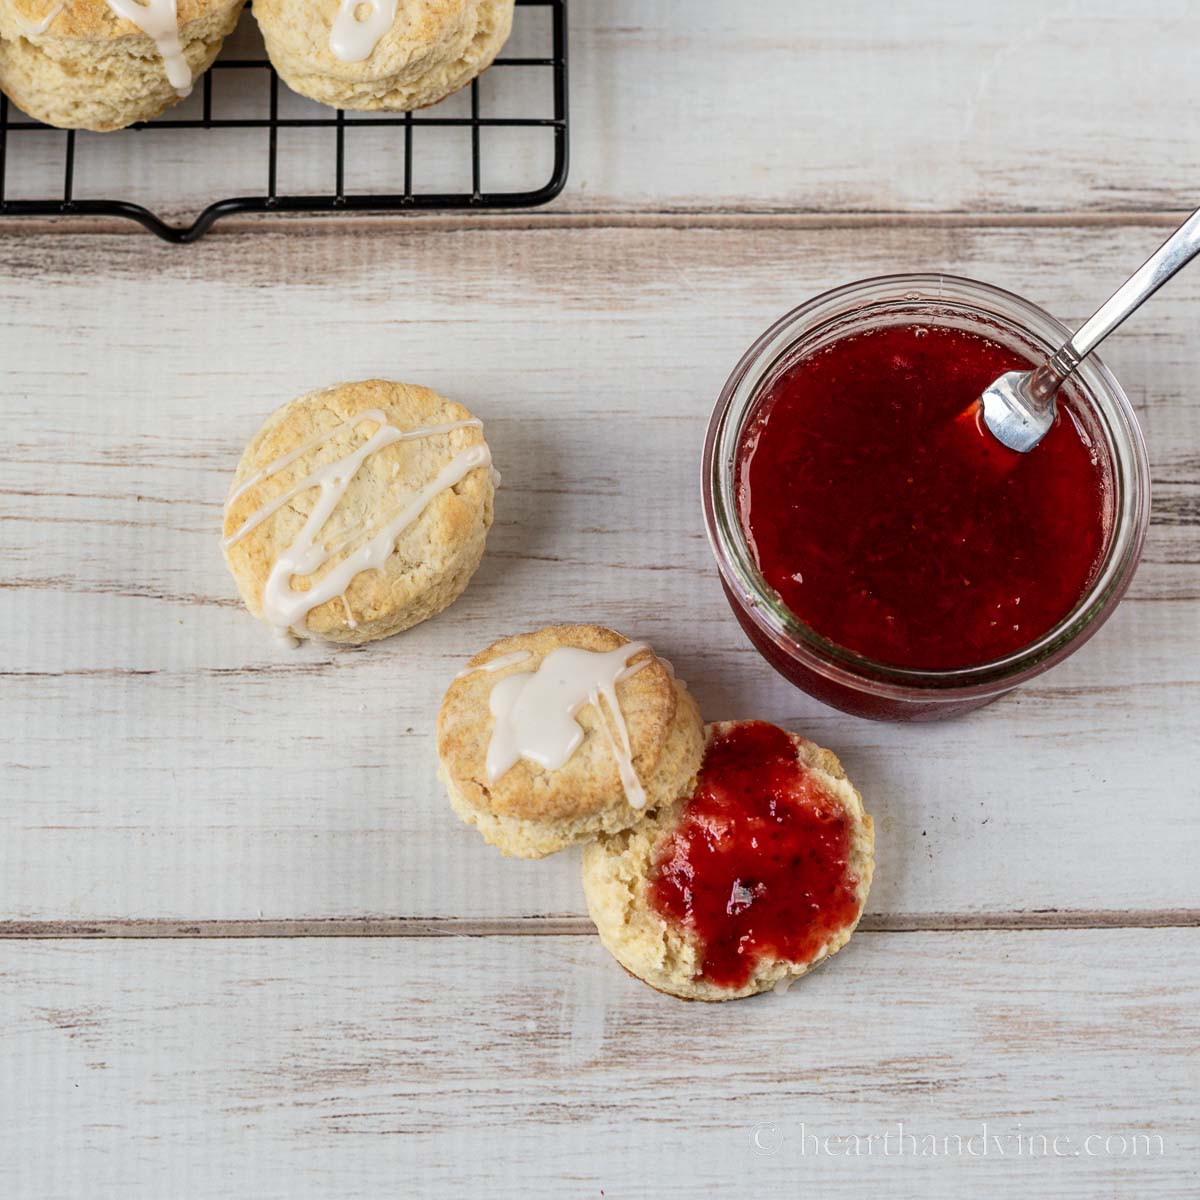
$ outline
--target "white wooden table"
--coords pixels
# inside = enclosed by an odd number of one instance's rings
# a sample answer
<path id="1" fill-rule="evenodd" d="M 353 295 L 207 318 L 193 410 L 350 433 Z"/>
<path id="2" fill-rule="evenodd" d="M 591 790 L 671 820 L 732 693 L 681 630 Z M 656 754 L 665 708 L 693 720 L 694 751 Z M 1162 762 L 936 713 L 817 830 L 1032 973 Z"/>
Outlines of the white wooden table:
<path id="1" fill-rule="evenodd" d="M 550 209 L 508 216 L 241 222 L 179 249 L 128 229 L 0 225 L 0 676 L 0 1039 L 0 1173 L 6 1198 L 252 1197 L 826 1195 L 1196 1196 L 1198 1184 L 1200 578 L 1200 270 L 1175 280 L 1105 353 L 1139 410 L 1154 463 L 1154 512 L 1143 566 L 1116 617 L 1075 659 L 991 708 L 942 727 L 902 728 L 853 720 L 807 699 L 765 669 L 726 611 L 701 525 L 697 469 L 706 415 L 732 363 L 770 319 L 819 290 L 859 276 L 939 268 L 1018 289 L 1068 321 L 1078 320 L 1197 203 L 1197 7 L 1187 0 L 1005 5 L 583 0 L 571 12 L 573 175 Z M 452 816 L 435 779 L 433 724 L 442 690 L 466 656 L 500 635 L 556 620 L 597 620 L 652 640 L 690 682 L 709 719 L 760 716 L 802 731 L 839 752 L 877 819 L 879 868 L 862 930 L 846 953 L 789 994 L 724 1006 L 681 1005 L 624 976 L 589 933 L 572 852 L 538 863 L 505 862 Z M 485 564 L 461 602 L 428 625 L 361 650 L 279 649 L 237 602 L 217 537 L 221 501 L 240 448 L 270 408 L 317 384 L 378 374 L 429 383 L 484 416 L 504 481 Z M 106 169 L 142 187 L 136 163 L 114 149 Z M 196 179 L 172 169 L 180 210 Z"/>

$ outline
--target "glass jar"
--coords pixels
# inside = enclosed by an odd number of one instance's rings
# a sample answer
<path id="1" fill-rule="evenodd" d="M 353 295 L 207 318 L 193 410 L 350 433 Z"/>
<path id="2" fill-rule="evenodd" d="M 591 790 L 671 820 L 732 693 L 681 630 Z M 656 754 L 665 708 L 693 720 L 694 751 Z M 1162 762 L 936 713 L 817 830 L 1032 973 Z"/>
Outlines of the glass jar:
<path id="1" fill-rule="evenodd" d="M 911 274 L 860 281 L 826 292 L 782 317 L 751 346 L 726 383 L 709 423 L 703 461 L 703 499 L 708 532 L 726 594 L 737 618 L 763 657 L 793 684 L 823 702 L 859 716 L 888 720 L 938 720 L 980 707 L 1071 655 L 1102 625 L 1126 591 L 1141 554 L 1149 518 L 1149 467 L 1144 442 L 1130 403 L 1115 378 L 1094 354 L 1085 360 L 1064 389 L 1107 453 L 1111 470 L 1111 523 L 1103 558 L 1087 590 L 1070 613 L 1030 645 L 1006 657 L 978 665 L 947 670 L 901 668 L 861 656 L 826 639 L 793 614 L 759 573 L 739 517 L 736 491 L 739 450 L 745 426 L 776 379 L 799 358 L 848 335 L 894 324 L 948 326 L 985 336 L 1037 362 L 1069 339 L 1071 331 L 1031 302 L 982 282 L 938 274 Z"/>

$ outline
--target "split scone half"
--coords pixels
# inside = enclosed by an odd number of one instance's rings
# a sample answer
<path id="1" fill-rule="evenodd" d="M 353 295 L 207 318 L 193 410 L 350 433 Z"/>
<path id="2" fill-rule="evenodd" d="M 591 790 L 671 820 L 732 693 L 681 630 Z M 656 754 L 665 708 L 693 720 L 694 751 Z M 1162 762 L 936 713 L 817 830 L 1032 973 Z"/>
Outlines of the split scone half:
<path id="1" fill-rule="evenodd" d="M 688 790 L 701 760 L 704 736 L 701 715 L 687 690 L 649 646 L 597 625 L 558 625 L 501 640 L 475 656 L 451 684 L 442 703 L 437 728 L 440 773 L 455 812 L 507 856 L 539 858 L 595 836 L 627 829 Z"/>
<path id="2" fill-rule="evenodd" d="M 269 57 L 279 76 L 296 92 L 328 105 L 343 109 L 405 112 L 434 104 L 469 83 L 491 64 L 510 35 L 515 0 L 255 0 L 252 10 L 262 32 Z"/>
<path id="3" fill-rule="evenodd" d="M 829 751 L 765 722 L 743 721 L 709 725 L 704 759 L 693 792 L 631 829 L 599 839 L 583 849 L 582 875 L 588 908 L 604 945 L 625 969 L 658 990 L 687 999 L 714 1001 L 738 998 L 785 986 L 845 946 L 858 923 L 873 874 L 873 823 L 836 757 Z"/>
<path id="4" fill-rule="evenodd" d="M 194 81 L 211 66 L 225 38 L 236 25 L 245 0 L 0 0 L 0 88 L 25 114 L 58 128 L 111 131 L 154 117 L 190 93 Z"/>
<path id="5" fill-rule="evenodd" d="M 308 393 L 273 413 L 243 452 L 224 511 L 225 558 L 247 608 L 281 635 L 349 643 L 367 642 L 405 630 L 444 609 L 462 593 L 480 562 L 493 516 L 495 478 L 481 423 L 464 407 L 424 387 L 373 379 Z"/>

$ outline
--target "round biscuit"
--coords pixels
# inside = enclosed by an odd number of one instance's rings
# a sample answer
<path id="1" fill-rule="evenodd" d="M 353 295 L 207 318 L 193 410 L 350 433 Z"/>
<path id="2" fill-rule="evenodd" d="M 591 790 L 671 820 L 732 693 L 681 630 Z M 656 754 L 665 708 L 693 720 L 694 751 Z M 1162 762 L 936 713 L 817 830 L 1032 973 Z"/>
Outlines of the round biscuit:
<path id="1" fill-rule="evenodd" d="M 488 706 L 492 688 L 510 673 L 535 671 L 549 652 L 564 645 L 602 653 L 614 650 L 630 641 L 622 635 L 598 625 L 559 625 L 503 639 L 475 656 L 447 691 L 438 717 L 438 750 L 441 775 L 455 812 L 505 854 L 535 859 L 601 834 L 626 829 L 688 789 L 701 759 L 704 727 L 694 700 L 665 663 L 648 650 L 630 659 L 631 666 L 645 658 L 646 665 L 616 685 L 616 695 L 629 735 L 632 765 L 647 796 L 644 808 L 634 808 L 627 799 L 602 715 L 593 704 L 586 704 L 575 718 L 585 734 L 582 743 L 562 768 L 552 772 L 523 759 L 492 784 L 487 780 L 486 755 L 495 721 Z M 479 669 L 506 656 L 516 660 L 497 670 Z"/>
<path id="2" fill-rule="evenodd" d="M 588 910 L 604 945 L 626 971 L 658 990 L 684 999 L 718 1001 L 740 998 L 785 986 L 840 950 L 850 940 L 866 900 L 874 869 L 873 823 L 835 754 L 796 735 L 790 735 L 799 761 L 818 777 L 824 791 L 839 802 L 851 821 L 848 869 L 857 882 L 858 909 L 854 921 L 833 931 L 809 962 L 794 962 L 772 957 L 760 959 L 745 986 L 730 989 L 701 976 L 705 948 L 690 930 L 665 919 L 651 904 L 647 890 L 661 844 L 679 824 L 690 797 L 685 796 L 629 830 L 600 838 L 583 849 L 582 878 Z M 738 722 L 712 724 L 706 728 L 706 743 Z"/>
<path id="3" fill-rule="evenodd" d="M 56 0 L 0 0 L 0 89 L 25 113 L 44 123 L 61 128 L 107 132 L 153 118 L 179 100 L 154 41 L 135 24 L 114 12 L 104 0 L 69 0 L 55 13 Z M 212 65 L 226 37 L 236 25 L 245 0 L 177 0 L 177 15 L 181 48 L 196 81 Z M 40 26 L 52 12 L 53 17 L 43 30 Z"/>
<path id="4" fill-rule="evenodd" d="M 224 513 L 225 558 L 250 613 L 263 618 L 263 590 L 278 555 L 296 540 L 320 493 L 311 485 L 238 540 L 230 541 L 253 515 L 317 469 L 353 451 L 377 427 L 367 418 L 355 424 L 351 419 L 368 410 L 381 409 L 391 425 L 406 431 L 473 419 L 467 409 L 424 387 L 376 379 L 339 385 L 306 394 L 273 412 L 246 448 L 233 481 L 235 490 L 259 471 L 303 446 L 311 447 L 283 469 L 232 497 Z M 388 636 L 434 616 L 460 596 L 480 562 L 493 516 L 494 486 L 490 469 L 476 466 L 457 483 L 436 494 L 397 538 L 381 568 L 362 570 L 351 579 L 343 594 L 317 605 L 292 633 L 343 643 L 361 643 Z M 485 443 L 481 428 L 468 426 L 386 446 L 364 459 L 322 531 L 321 541 L 335 544 L 340 531 L 370 528 L 396 509 L 406 495 L 431 482 L 456 454 Z M 292 578 L 292 588 L 303 591 L 336 567 L 361 541 L 361 536 L 310 576 Z M 352 425 L 319 446 L 310 443 L 348 423 Z"/>
<path id="5" fill-rule="evenodd" d="M 404 112 L 434 104 L 469 83 L 492 63 L 510 34 L 515 0 L 398 0 L 396 20 L 364 61 L 346 63 L 330 50 L 330 33 L 339 8 L 339 0 L 255 0 L 252 11 L 262 32 L 268 54 L 279 76 L 296 92 L 337 108 L 366 111 L 377 110 Z"/>

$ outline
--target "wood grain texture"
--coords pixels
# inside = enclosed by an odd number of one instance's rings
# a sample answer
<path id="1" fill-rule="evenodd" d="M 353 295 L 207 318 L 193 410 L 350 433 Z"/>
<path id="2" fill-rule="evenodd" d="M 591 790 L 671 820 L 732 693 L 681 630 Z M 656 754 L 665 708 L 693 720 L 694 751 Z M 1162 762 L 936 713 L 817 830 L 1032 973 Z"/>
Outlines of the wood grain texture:
<path id="1" fill-rule="evenodd" d="M 558 209 L 599 212 L 658 210 L 977 212 L 1190 209 L 1195 205 L 1194 150 L 1200 130 L 1200 78 L 1194 68 L 1194 5 L 1188 0 L 1060 2 L 1013 0 L 986 10 L 948 0 L 846 1 L 828 6 L 761 0 L 752 9 L 684 0 L 579 0 L 571 6 L 572 176 Z M 152 130 L 134 135 L 83 135 L 78 139 L 76 197 L 118 196 L 192 214 L 216 198 L 266 192 L 265 130 L 228 130 L 187 137 Z M 503 131 L 484 142 L 484 188 L 538 187 L 551 173 L 548 138 L 529 131 Z M 286 130 L 281 134 L 279 187 L 284 193 L 332 193 L 334 133 Z M 395 191 L 403 187 L 403 163 L 395 139 L 368 129 L 350 134 L 346 185 L 353 191 Z M 413 158 L 419 187 L 469 188 L 469 141 L 464 130 L 423 131 Z M 549 104 L 546 73 L 498 69 L 483 76 L 482 112 L 515 116 L 545 115 Z M 60 182 L 63 145 L 59 135 L 21 134 L 11 157 L 10 197 L 35 195 Z M 225 72 L 219 82 L 217 116 L 266 116 L 268 94 L 257 74 Z M 545 55 L 550 44 L 545 15 L 528 9 L 519 14 L 510 54 Z M 243 56 L 262 52 L 248 14 L 226 53 Z M 281 88 L 281 116 L 300 117 L 315 107 Z M 469 103 L 460 96 L 433 110 L 439 115 L 466 116 Z"/>
<path id="2" fill-rule="evenodd" d="M 927 1196 L 1194 1197 L 1197 1185 L 1195 1103 L 1200 930 L 860 935 L 834 961 L 788 992 L 730 1005 L 686 1004 L 654 993 L 622 973 L 593 938 L 5 944 L 0 950 L 0 1024 L 5 1032 L 6 1085 L 0 1097 L 0 1150 L 9 1194 L 46 1200 L 253 1196 L 262 1200 L 410 1195 L 632 1196 L 905 1194 Z M 893 1140 L 855 1154 L 814 1149 L 814 1138 L 888 1134 Z M 1046 1140 L 1060 1153 L 1016 1153 L 1015 1136 Z M 946 1156 L 916 1155 L 925 1138 L 950 1139 Z M 982 1123 L 1008 1150 L 979 1153 Z M 900 1155 L 897 1125 L 921 1139 Z M 976 1138 L 974 1151 L 956 1152 L 955 1137 Z"/>
<path id="3" fill-rule="evenodd" d="M 319 919 L 258 919 L 181 921 L 151 918 L 89 921 L 0 921 L 0 940 L 123 940 L 235 938 L 244 939 L 280 938 L 295 939 L 350 937 L 385 938 L 437 938 L 595 936 L 595 926 L 587 916 L 492 918 L 342 917 Z M 1043 909 L 1014 912 L 978 912 L 901 914 L 865 913 L 857 928 L 873 932 L 941 932 L 965 930 L 1132 929 L 1183 928 L 1200 926 L 1200 909 L 1151 910 L 1077 910 Z"/>
<path id="4" fill-rule="evenodd" d="M 747 226 L 511 228 L 304 229 L 213 238 L 184 254 L 139 238 L 13 237 L 0 241 L 0 359 L 8 369 L 0 466 L 0 719 L 0 916 L 11 922 L 322 920 L 335 917 L 495 920 L 583 913 L 573 854 L 534 864 L 503 861 L 451 815 L 434 777 L 433 722 L 443 688 L 467 656 L 500 635 L 555 620 L 598 620 L 652 640 L 688 680 L 710 719 L 756 716 L 789 724 L 839 752 L 877 819 L 880 866 L 869 910 L 882 922 L 1007 913 L 1194 910 L 1200 617 L 1200 407 L 1196 399 L 1200 278 L 1185 274 L 1113 341 L 1108 359 L 1138 407 L 1154 459 L 1155 509 L 1144 563 L 1120 612 L 1079 655 L 1020 693 L 951 726 L 907 729 L 860 722 L 819 706 L 770 674 L 744 640 L 721 598 L 698 510 L 699 454 L 709 407 L 740 352 L 773 317 L 814 292 L 854 276 L 938 266 L 1017 288 L 1072 321 L 1162 238 L 1157 224 L 1083 228 L 833 226 L 825 230 L 751 221 Z M 276 404 L 324 382 L 378 374 L 429 383 L 483 415 L 505 481 L 486 560 L 466 596 L 443 616 L 403 636 L 356 651 L 283 650 L 240 608 L 216 536 L 222 499 L 242 445 Z"/>
<path id="5" fill-rule="evenodd" d="M 1070 663 L 988 710 L 941 729 L 874 726 L 818 706 L 769 673 L 745 643 L 720 595 L 699 517 L 698 458 L 710 403 L 745 346 L 775 315 L 854 276 L 938 268 L 1000 282 L 1077 321 L 1193 206 L 1200 89 L 1189 0 L 966 6 L 942 0 L 741 6 L 680 0 L 578 0 L 572 7 L 572 182 L 551 209 L 512 216 L 246 222 L 183 251 L 136 232 L 77 239 L 29 222 L 0 227 L 0 1029 L 0 1175 L 4 1200 L 434 1196 L 962 1195 L 1195 1197 L 1197 1068 L 1200 635 L 1200 276 L 1183 275 L 1105 354 L 1138 408 L 1154 462 L 1154 514 L 1143 567 L 1114 621 Z M 863 930 L 837 959 L 787 994 L 731 1006 L 685 1005 L 649 991 L 616 968 L 584 918 L 573 853 L 533 865 L 504 861 L 453 818 L 434 777 L 432 725 L 443 688 L 468 655 L 501 634 L 559 619 L 600 620 L 652 640 L 690 682 L 708 716 L 776 719 L 838 750 L 877 819 L 879 868 Z M 240 607 L 218 550 L 220 506 L 241 447 L 269 410 L 311 386 L 375 373 L 429 383 L 481 413 L 505 480 L 485 564 L 464 598 L 435 622 L 359 651 L 280 650 Z M 265 189 L 265 131 L 191 136 L 152 132 L 77 140 L 77 196 L 121 195 L 185 216 L 216 197 Z M 550 171 L 545 139 L 507 133 L 483 144 L 484 187 L 536 186 Z M 7 196 L 44 194 L 61 172 L 63 138 L 39 133 L 10 148 Z M 333 136 L 280 133 L 280 189 L 328 190 Z M 346 184 L 395 191 L 405 166 L 384 133 L 352 134 Z M 547 75 L 491 72 L 481 82 L 482 111 L 535 116 L 548 104 Z M 469 187 L 463 132 L 417 138 L 421 185 Z M 267 97 L 249 74 L 221 92 L 221 115 L 263 115 Z M 546 22 L 524 13 L 509 53 L 546 54 Z M 895 1153 L 897 1125 L 948 1142 L 939 1156 Z M 893 1146 L 827 1148 L 812 1139 L 887 1135 Z M 247 19 L 229 53 L 257 52 Z M 977 1154 L 982 1122 L 1006 1150 Z M 307 108 L 283 89 L 282 116 Z"/>
<path id="6" fill-rule="evenodd" d="M 1200 86 L 1187 51 L 1195 10 L 1184 0 L 1165 0 L 1147 5 L 1011 2 L 982 11 L 950 0 L 912 0 L 882 7 L 870 0 L 816 6 L 776 0 L 756 4 L 752 10 L 672 0 L 573 5 L 576 166 L 567 202 L 609 208 L 626 206 L 844 211 L 1006 211 L 1196 206 L 1189 164 L 1198 126 L 1178 105 L 1200 98 Z"/>

